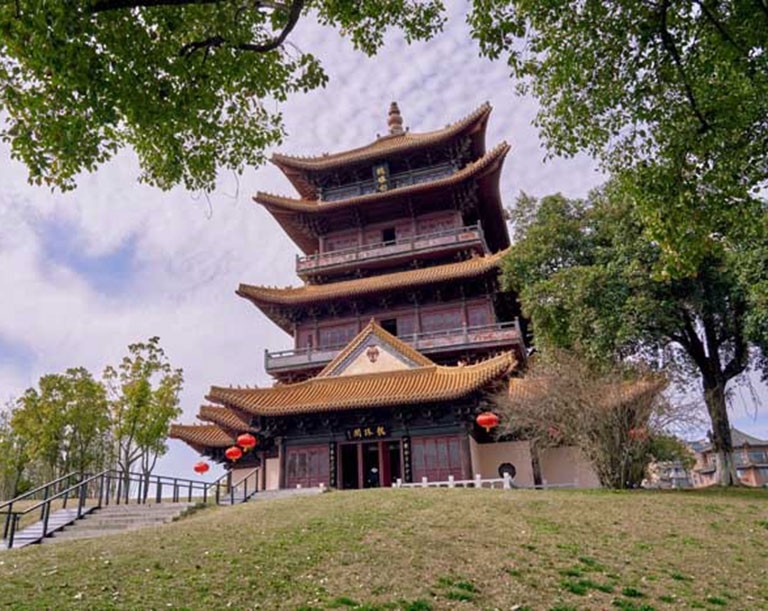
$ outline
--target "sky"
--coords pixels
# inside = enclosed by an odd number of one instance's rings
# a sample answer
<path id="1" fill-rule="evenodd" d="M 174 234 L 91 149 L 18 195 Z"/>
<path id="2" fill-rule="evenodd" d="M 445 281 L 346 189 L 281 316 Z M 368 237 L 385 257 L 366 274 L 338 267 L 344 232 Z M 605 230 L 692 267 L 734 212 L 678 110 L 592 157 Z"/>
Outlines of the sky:
<path id="1" fill-rule="evenodd" d="M 167 192 L 138 183 L 138 166 L 132 152 L 125 151 L 93 173 L 79 176 L 77 190 L 63 194 L 28 185 L 26 168 L 11 159 L 8 146 L 0 142 L 0 402 L 18 396 L 44 374 L 82 365 L 98 375 L 107 364 L 117 364 L 130 344 L 157 335 L 173 366 L 185 370 L 181 421 L 192 423 L 210 385 L 270 385 L 263 367 L 264 351 L 291 348 L 291 339 L 248 302 L 234 295 L 238 284 L 296 285 L 294 262 L 298 250 L 266 211 L 250 200 L 258 190 L 295 196 L 291 185 L 273 165 L 248 169 L 240 178 L 222 172 L 217 189 L 207 197 L 178 188 Z M 536 195 L 560 192 L 572 197 L 582 197 L 603 179 L 593 160 L 583 156 L 545 161 L 545 153 L 532 122 L 537 108 L 535 100 L 518 96 L 505 63 L 480 59 L 460 10 L 452 7 L 444 33 L 431 42 L 408 45 L 396 32 L 389 35 L 382 51 L 372 59 L 357 51 L 334 31 L 305 18 L 292 34 L 293 44 L 320 57 L 331 80 L 324 89 L 294 96 L 281 107 L 288 134 L 280 152 L 310 156 L 365 145 L 387 130 L 386 119 L 390 101 L 398 101 L 405 124 L 413 131 L 429 131 L 464 117 L 487 100 L 493 107 L 486 139 L 489 147 L 505 140 L 512 145 L 501 179 L 502 198 L 509 205 L 521 191 Z M 756 414 L 745 390 L 738 390 L 731 416 L 736 427 L 759 437 L 768 438 L 768 409 Z M 171 440 L 169 453 L 159 462 L 157 473 L 191 476 L 198 455 L 181 442 Z M 765 406 L 766 389 L 759 389 Z"/>

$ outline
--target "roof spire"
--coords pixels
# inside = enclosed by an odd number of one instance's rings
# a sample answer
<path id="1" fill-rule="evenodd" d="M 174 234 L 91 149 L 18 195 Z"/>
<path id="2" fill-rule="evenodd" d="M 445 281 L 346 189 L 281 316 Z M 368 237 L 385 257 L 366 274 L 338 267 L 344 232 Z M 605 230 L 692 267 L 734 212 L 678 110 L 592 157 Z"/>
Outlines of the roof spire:
<path id="1" fill-rule="evenodd" d="M 400 135 L 404 134 L 403 124 L 403 120 L 397 103 L 393 101 L 390 106 L 388 116 L 389 135 Z"/>

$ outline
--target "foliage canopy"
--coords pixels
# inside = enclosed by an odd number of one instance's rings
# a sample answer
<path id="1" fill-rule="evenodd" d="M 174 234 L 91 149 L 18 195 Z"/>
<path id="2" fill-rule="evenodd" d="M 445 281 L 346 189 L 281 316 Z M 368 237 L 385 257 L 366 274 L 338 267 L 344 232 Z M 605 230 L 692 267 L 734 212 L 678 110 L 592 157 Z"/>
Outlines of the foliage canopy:
<path id="1" fill-rule="evenodd" d="M 559 195 L 536 199 L 522 195 L 511 213 L 515 223 L 516 245 L 504 262 L 504 278 L 508 286 L 517 289 L 525 312 L 532 320 L 538 345 L 579 351 L 595 363 L 613 363 L 639 358 L 655 366 L 673 364 L 700 382 L 712 425 L 713 441 L 723 460 L 728 462 L 731 448 L 726 399 L 727 384 L 751 368 L 762 366 L 767 374 L 765 355 L 768 350 L 768 336 L 749 324 L 752 305 L 739 275 L 734 252 L 724 249 L 701 260 L 694 275 L 670 279 L 653 273 L 662 251 L 657 243 L 647 239 L 642 216 L 616 183 L 610 182 L 590 195 L 587 201 L 571 200 Z"/>
<path id="2" fill-rule="evenodd" d="M 316 57 L 285 42 L 302 15 L 310 11 L 322 23 L 340 29 L 358 49 L 370 54 L 380 47 L 387 28 L 401 28 L 407 39 L 428 38 L 442 27 L 441 4 L 438 0 L 365 0 L 350 3 L 333 0 L 293 0 L 249 3 L 223 0 L 0 0 L 0 108 L 8 112 L 8 121 L 0 136 L 11 144 L 13 155 L 28 166 L 31 182 L 66 189 L 74 188 L 76 173 L 93 170 L 125 146 L 131 146 L 138 156 L 144 181 L 165 189 L 182 183 L 186 188 L 212 190 L 219 167 L 240 172 L 247 166 L 263 163 L 265 147 L 280 142 L 283 130 L 279 112 L 268 110 L 293 92 L 305 91 L 324 85 L 327 77 Z"/>
<path id="3" fill-rule="evenodd" d="M 645 217 L 645 231 L 663 246 L 661 264 L 670 271 L 694 273 L 699 262 L 726 237 L 733 245 L 749 236 L 753 224 L 764 223 L 765 208 L 753 196 L 768 185 L 768 4 L 763 0 L 694 0 L 690 2 L 614 0 L 595 2 L 508 0 L 474 0 L 474 10 L 468 19 L 483 54 L 492 58 L 506 57 L 513 75 L 521 79 L 521 89 L 534 95 L 541 105 L 536 122 L 552 154 L 570 155 L 584 150 L 600 160 L 614 176 L 620 176 Z"/>

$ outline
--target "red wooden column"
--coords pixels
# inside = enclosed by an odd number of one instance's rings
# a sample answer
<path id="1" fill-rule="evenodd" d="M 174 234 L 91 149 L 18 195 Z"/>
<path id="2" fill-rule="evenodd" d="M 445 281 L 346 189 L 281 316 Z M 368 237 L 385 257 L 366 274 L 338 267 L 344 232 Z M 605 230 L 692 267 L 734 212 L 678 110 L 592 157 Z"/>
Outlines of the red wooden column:
<path id="1" fill-rule="evenodd" d="M 363 489 L 365 481 L 364 466 L 364 462 L 363 458 L 364 456 L 362 443 L 357 443 L 356 445 L 358 460 L 357 459 L 358 473 L 358 489 Z"/>

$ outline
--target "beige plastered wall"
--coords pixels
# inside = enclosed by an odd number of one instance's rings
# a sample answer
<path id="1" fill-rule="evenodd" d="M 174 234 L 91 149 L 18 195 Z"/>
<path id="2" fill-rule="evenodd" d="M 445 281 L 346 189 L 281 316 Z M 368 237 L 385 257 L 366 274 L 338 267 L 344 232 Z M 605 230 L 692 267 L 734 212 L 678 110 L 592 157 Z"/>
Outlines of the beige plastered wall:
<path id="1" fill-rule="evenodd" d="M 265 460 L 266 476 L 266 490 L 275 490 L 279 488 L 280 474 L 280 458 L 269 458 Z"/>
<path id="2" fill-rule="evenodd" d="M 249 492 L 250 491 L 257 487 L 259 482 L 259 471 L 250 472 L 254 470 L 253 466 L 245 468 L 235 468 L 231 470 L 232 478 L 231 480 L 233 485 L 239 484 L 241 482 L 247 477 L 248 481 L 247 483 Z"/>
<path id="3" fill-rule="evenodd" d="M 539 452 L 539 461 L 543 484 L 565 484 L 583 488 L 592 488 L 600 486 L 598 477 L 591 465 L 579 450 L 573 447 L 545 448 Z"/>
<path id="4" fill-rule="evenodd" d="M 513 483 L 519 486 L 534 486 L 534 481 L 529 441 L 504 442 L 481 444 L 476 443 L 474 439 L 469 437 L 473 477 L 478 474 L 483 478 L 499 478 L 498 468 L 503 463 L 508 462 L 515 466 L 516 474 Z"/>

